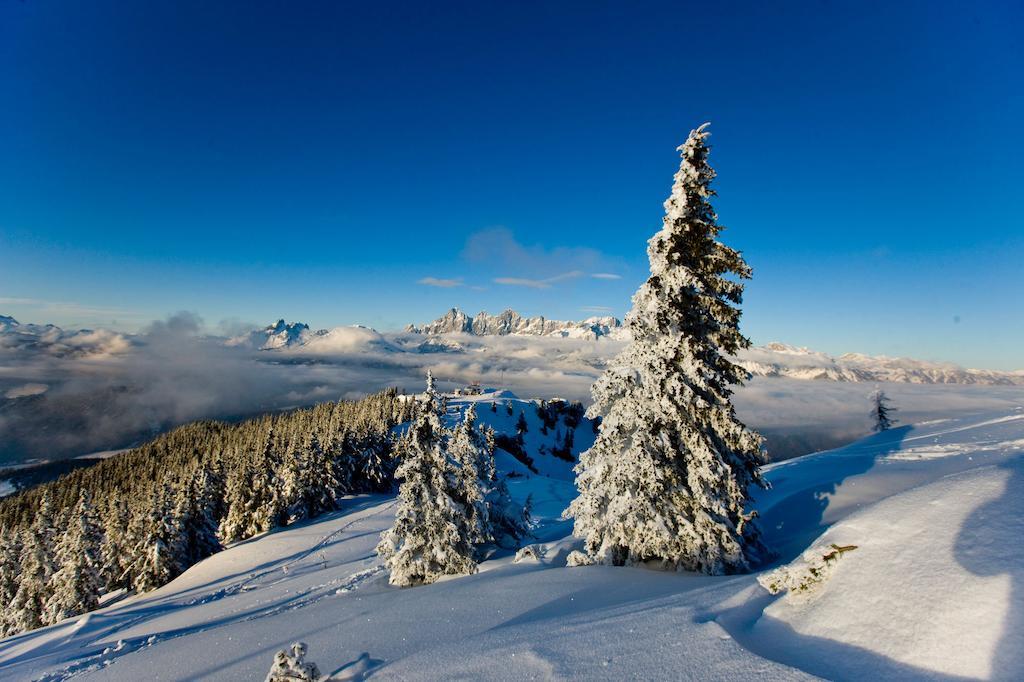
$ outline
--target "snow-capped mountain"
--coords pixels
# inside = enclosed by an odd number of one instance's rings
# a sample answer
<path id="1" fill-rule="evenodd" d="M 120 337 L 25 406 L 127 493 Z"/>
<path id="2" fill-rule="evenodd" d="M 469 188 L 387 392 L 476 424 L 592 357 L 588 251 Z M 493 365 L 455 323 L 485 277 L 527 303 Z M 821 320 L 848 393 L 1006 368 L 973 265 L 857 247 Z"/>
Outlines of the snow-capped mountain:
<path id="1" fill-rule="evenodd" d="M 409 325 L 404 330 L 409 333 L 432 335 L 451 333 L 464 333 L 480 336 L 503 336 L 507 335 L 550 336 L 569 338 L 622 338 L 625 331 L 620 320 L 611 316 L 599 317 L 592 317 L 582 321 L 568 321 L 552 320 L 541 316 L 533 317 L 524 317 L 514 310 L 508 309 L 497 315 L 490 315 L 483 311 L 474 316 L 470 316 L 458 308 L 452 308 L 446 314 L 434 321 L 421 326 Z"/>
<path id="2" fill-rule="evenodd" d="M 394 350 L 391 343 L 375 330 L 361 325 L 343 326 L 312 331 L 307 324 L 299 322 L 287 323 L 283 318 L 273 324 L 229 339 L 224 342 L 226 346 L 245 348 L 264 351 L 287 351 L 330 354 L 380 350 L 389 351 Z"/>
<path id="3" fill-rule="evenodd" d="M 131 341 L 127 336 L 113 331 L 98 329 L 65 330 L 52 324 L 21 324 L 14 317 L 0 315 L 0 349 L 4 349 L 62 357 L 85 357 L 123 353 L 131 348 Z"/>
<path id="4" fill-rule="evenodd" d="M 18 334 L 28 336 L 43 336 L 48 334 L 59 333 L 64 331 L 54 325 L 50 324 L 43 325 L 31 324 L 22 324 L 17 320 L 10 316 L 0 315 L 0 333 L 7 334 Z"/>
<path id="5" fill-rule="evenodd" d="M 6 333 L 11 331 L 20 326 L 19 322 L 12 317 L 8 316 L 0 315 L 0 333 Z"/>
<path id="6" fill-rule="evenodd" d="M 1005 372 L 964 368 L 952 363 L 947 363 L 849 353 L 836 357 L 820 352 L 780 343 L 771 343 L 741 351 L 736 361 L 754 376 L 849 382 L 885 382 L 935 384 L 1024 385 L 1024 372 Z M 472 317 L 456 307 L 433 322 L 420 326 L 408 325 L 404 332 L 432 337 L 428 344 L 433 353 L 448 351 L 441 337 L 448 334 L 468 334 L 476 336 L 536 336 L 590 339 L 628 340 L 628 331 L 618 319 L 611 317 L 590 318 L 579 322 L 550 320 L 540 316 L 525 318 L 510 309 L 494 317 L 484 312 Z M 609 358 L 616 351 L 609 348 Z"/>
<path id="7" fill-rule="evenodd" d="M 309 326 L 303 323 L 286 323 L 284 319 L 280 319 L 276 322 L 262 329 L 258 329 L 229 339 L 225 344 L 229 346 L 238 346 L 262 350 L 286 348 L 305 344 L 310 335 Z"/>
<path id="8" fill-rule="evenodd" d="M 764 346 L 753 347 L 740 353 L 737 362 L 755 376 L 851 382 L 884 382 L 934 384 L 1024 385 L 1024 373 L 964 368 L 951 363 L 933 362 L 912 359 L 849 353 L 834 357 L 824 353 L 780 343 L 770 343 Z"/>

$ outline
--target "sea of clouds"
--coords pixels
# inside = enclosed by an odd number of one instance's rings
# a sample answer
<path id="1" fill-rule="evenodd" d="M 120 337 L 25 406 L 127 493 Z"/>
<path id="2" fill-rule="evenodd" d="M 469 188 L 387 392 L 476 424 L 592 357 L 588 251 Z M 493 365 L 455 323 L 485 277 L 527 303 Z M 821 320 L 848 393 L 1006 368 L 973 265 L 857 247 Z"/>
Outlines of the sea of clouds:
<path id="1" fill-rule="evenodd" d="M 48 342 L 16 343 L 10 338 L 0 344 L 0 465 L 36 458 L 59 459 L 130 445 L 176 425 L 203 418 L 232 419 L 329 400 L 358 397 L 392 385 L 408 392 L 420 391 L 427 368 L 433 372 L 444 390 L 474 383 L 510 390 L 522 397 L 560 397 L 588 402 L 590 386 L 624 344 L 618 341 L 518 336 L 494 337 L 448 335 L 440 346 L 414 334 L 384 334 L 362 327 L 339 327 L 301 347 L 272 350 L 225 344 L 225 337 L 206 333 L 201 319 L 191 313 L 179 313 L 129 336 L 103 331 L 55 336 Z M 843 443 L 869 432 L 868 397 L 875 384 L 771 378 L 755 378 L 735 393 L 738 416 L 767 436 L 771 456 L 782 458 Z M 885 384 L 902 420 L 909 422 L 1024 405 L 1024 387 Z"/>

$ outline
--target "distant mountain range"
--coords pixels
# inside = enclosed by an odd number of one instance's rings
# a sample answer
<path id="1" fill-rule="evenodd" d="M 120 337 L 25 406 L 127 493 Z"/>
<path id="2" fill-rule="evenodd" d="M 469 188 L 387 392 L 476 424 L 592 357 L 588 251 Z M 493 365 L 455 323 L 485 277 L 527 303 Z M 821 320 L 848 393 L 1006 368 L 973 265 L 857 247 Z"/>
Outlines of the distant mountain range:
<path id="1" fill-rule="evenodd" d="M 494 336 L 517 335 L 591 339 L 605 338 L 618 339 L 628 338 L 621 321 L 613 317 L 592 317 L 582 321 L 568 321 L 552 320 L 542 317 L 524 317 L 510 309 L 493 316 L 483 311 L 472 317 L 457 308 L 452 308 L 446 314 L 434 321 L 418 327 L 410 324 L 404 329 L 408 333 L 435 335 L 453 333 L 464 333 L 479 336 Z"/>
<path id="2" fill-rule="evenodd" d="M 736 361 L 754 376 L 850 382 L 886 382 L 935 384 L 1024 385 L 1024 371 L 1006 372 L 962 368 L 956 364 L 850 353 L 836 357 L 804 348 L 778 343 L 771 343 L 742 351 Z M 497 335 L 542 336 L 594 339 L 628 340 L 629 332 L 615 317 L 596 317 L 577 322 L 552 320 L 541 317 L 524 317 L 511 309 L 495 316 L 482 312 L 472 317 L 457 308 L 453 308 L 436 320 L 420 326 L 409 325 L 404 329 L 408 333 L 436 336 L 457 333 L 485 336 Z"/>
<path id="3" fill-rule="evenodd" d="M 740 353 L 737 362 L 754 376 L 781 377 L 809 380 L 825 380 L 849 382 L 886 382 L 931 384 L 1024 385 L 1024 371 L 1004 372 L 991 370 L 967 369 L 951 363 L 947 363 L 849 353 L 836 357 L 823 353 L 779 343 L 770 343 L 764 346 L 753 347 Z"/>
<path id="4" fill-rule="evenodd" d="M 281 321 L 222 341 L 224 345 L 252 350 L 317 354 L 404 353 L 464 353 L 481 349 L 487 337 L 545 337 L 597 342 L 597 357 L 610 359 L 629 337 L 627 328 L 615 317 L 593 317 L 580 321 L 551 320 L 541 316 L 527 318 L 510 309 L 494 316 L 482 311 L 473 317 L 454 307 L 439 318 L 423 325 L 409 325 L 400 333 L 381 333 L 368 327 L 348 326 L 314 331 L 305 323 Z M 969 369 L 948 363 L 850 353 L 835 357 L 824 353 L 779 343 L 771 343 L 742 351 L 735 360 L 754 376 L 847 382 L 887 382 L 931 384 L 1024 385 L 1024 371 L 1004 371 Z M 0 316 L 0 348 L 65 356 L 115 355 L 128 352 L 144 337 L 103 330 L 66 331 L 53 325 L 21 324 L 12 317 Z"/>
<path id="5" fill-rule="evenodd" d="M 129 337 L 123 334 L 107 330 L 66 330 L 51 324 L 40 325 L 34 324 L 22 324 L 12 317 L 0 314 L 0 349 L 11 349 L 30 353 L 35 352 L 60 357 L 82 357 L 101 354 L 114 354 L 128 350 L 132 344 Z"/>

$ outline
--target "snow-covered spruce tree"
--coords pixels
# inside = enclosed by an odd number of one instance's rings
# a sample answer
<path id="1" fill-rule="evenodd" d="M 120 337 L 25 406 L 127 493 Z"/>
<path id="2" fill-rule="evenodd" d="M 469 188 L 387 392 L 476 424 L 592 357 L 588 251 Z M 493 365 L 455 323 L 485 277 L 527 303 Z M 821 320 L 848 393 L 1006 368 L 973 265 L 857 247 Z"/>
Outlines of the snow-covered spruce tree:
<path id="1" fill-rule="evenodd" d="M 5 605 L 11 632 L 22 632 L 45 625 L 45 605 L 51 594 L 50 580 L 55 570 L 53 555 L 54 554 L 52 510 L 49 496 L 44 494 L 31 525 L 23 529 L 21 539 L 20 576 L 16 593 L 9 605 Z"/>
<path id="2" fill-rule="evenodd" d="M 51 593 L 44 606 L 44 622 L 55 623 L 70 617 L 94 610 L 98 605 L 98 599 L 103 586 L 100 570 L 102 562 L 101 557 L 102 533 L 88 493 L 84 491 L 80 495 L 78 505 L 68 519 L 68 523 L 55 547 L 55 564 L 57 568 L 50 581 Z"/>
<path id="3" fill-rule="evenodd" d="M 19 589 L 19 578 L 21 571 L 21 544 L 18 532 L 1 529 L 0 534 L 0 637 L 15 633 L 12 611 L 9 607 Z"/>
<path id="4" fill-rule="evenodd" d="M 304 519 L 309 519 L 336 508 L 336 500 L 335 495 L 340 486 L 334 463 L 324 450 L 317 435 L 313 433 L 309 437 L 308 443 L 293 454 L 286 466 L 284 475 L 285 497 L 287 504 L 288 524 Z"/>
<path id="5" fill-rule="evenodd" d="M 624 565 L 655 561 L 668 568 L 718 574 L 746 571 L 766 556 L 752 513 L 746 513 L 749 485 L 766 486 L 759 472 L 761 438 L 738 421 L 731 403 L 732 386 L 747 378 L 746 372 L 727 357 L 750 345 L 738 328 L 743 287 L 736 278 L 749 278 L 751 271 L 739 253 L 716 240 L 721 228 L 711 204 L 714 171 L 708 164 L 707 123 L 692 132 L 679 150 L 683 158 L 666 205 L 662 229 L 647 242 L 651 275 L 633 297 L 633 307 L 625 320 L 633 340 L 592 388 L 594 402 L 587 415 L 602 419 L 595 445 L 581 455 L 576 470 L 580 495 L 565 513 L 575 519 L 574 533 L 585 540 L 586 553 L 597 563 Z"/>
<path id="6" fill-rule="evenodd" d="M 218 526 L 217 517 L 222 512 L 224 488 L 218 472 L 220 467 L 216 464 L 212 467 L 205 466 L 191 471 L 185 484 L 177 487 L 173 514 L 178 520 L 182 531 L 181 546 L 183 557 L 183 568 L 194 564 L 221 550 L 221 544 L 217 534 Z"/>
<path id="7" fill-rule="evenodd" d="M 373 435 L 362 437 L 353 449 L 357 454 L 353 479 L 356 483 L 357 489 L 375 492 L 386 492 L 392 490 L 395 471 L 395 460 L 393 454 L 394 443 L 390 436 Z"/>
<path id="8" fill-rule="evenodd" d="M 491 539 L 490 522 L 486 497 L 489 487 L 486 481 L 486 472 L 481 469 L 481 465 L 485 465 L 486 452 L 483 446 L 483 438 L 477 427 L 475 407 L 471 404 L 464 412 L 462 421 L 458 424 L 452 433 L 449 445 L 449 452 L 456 465 L 452 470 L 453 479 L 450 483 L 454 491 L 454 497 L 465 511 L 459 521 L 462 526 L 461 530 L 471 545 L 482 545 Z"/>
<path id="9" fill-rule="evenodd" d="M 886 394 L 879 388 L 871 394 L 872 409 L 870 415 L 873 421 L 873 431 L 880 432 L 890 429 L 897 421 L 893 418 L 891 413 L 897 410 L 887 404 L 891 401 Z"/>
<path id="10" fill-rule="evenodd" d="M 176 515 L 177 507 L 173 503 L 173 493 L 168 485 L 164 485 L 152 501 L 147 512 L 140 510 L 143 515 L 141 540 L 132 550 L 133 561 L 128 568 L 132 586 L 139 592 L 145 592 L 158 588 L 178 576 L 185 568 L 183 543 L 184 537 L 181 521 Z"/>
<path id="11" fill-rule="evenodd" d="M 218 536 L 221 543 L 225 546 L 249 537 L 260 531 L 254 525 L 252 508 L 255 498 L 253 487 L 256 477 L 254 456 L 244 454 L 239 456 L 237 464 L 226 472 L 225 489 L 225 514 L 219 525 Z"/>
<path id="12" fill-rule="evenodd" d="M 128 564 L 128 554 L 127 550 L 129 543 L 126 535 L 130 517 L 126 503 L 119 499 L 109 499 L 102 516 L 103 528 L 103 543 L 101 547 L 101 574 L 106 592 L 129 587 L 129 583 L 126 571 Z"/>
<path id="13" fill-rule="evenodd" d="M 465 514 L 464 508 L 451 497 L 450 481 L 454 478 L 453 464 L 447 453 L 447 435 L 441 423 L 439 397 L 428 373 L 428 389 L 415 419 L 398 444 L 398 451 L 401 462 L 395 476 L 401 480 L 398 497 L 399 505 L 394 526 L 383 533 L 377 551 L 390 571 L 389 582 L 394 585 L 409 586 L 434 582 L 444 575 L 470 574 L 476 571 L 473 547 L 462 531 L 460 520 Z"/>
<path id="14" fill-rule="evenodd" d="M 532 503 L 532 495 L 528 496 L 524 506 L 514 502 L 510 495 L 505 479 L 497 473 L 494 459 L 495 439 L 493 428 L 486 426 L 476 431 L 481 460 L 478 467 L 485 489 L 485 498 L 489 523 L 489 541 L 507 549 L 518 547 L 523 539 L 531 535 L 532 527 L 531 515 Z"/>

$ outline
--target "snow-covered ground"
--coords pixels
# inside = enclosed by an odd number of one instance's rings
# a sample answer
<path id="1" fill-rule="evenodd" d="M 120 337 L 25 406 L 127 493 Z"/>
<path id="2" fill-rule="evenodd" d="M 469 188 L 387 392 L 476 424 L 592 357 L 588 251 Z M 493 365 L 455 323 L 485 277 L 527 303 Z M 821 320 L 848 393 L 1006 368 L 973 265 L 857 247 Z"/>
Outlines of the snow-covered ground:
<path id="1" fill-rule="evenodd" d="M 299 639 L 309 644 L 309 657 L 335 679 L 773 679 L 839 678 L 911 679 L 1024 678 L 1024 549 L 1024 411 L 1019 409 L 895 428 L 839 449 L 769 466 L 765 472 L 774 488 L 757 496 L 768 540 L 796 570 L 806 549 L 853 545 L 831 567 L 831 577 L 805 592 L 770 595 L 753 575 L 714 578 L 633 568 L 564 568 L 571 527 L 558 516 L 575 493 L 566 467 L 510 480 L 513 496 L 533 495 L 543 558 L 516 563 L 505 553 L 483 562 L 478 574 L 407 590 L 390 587 L 373 551 L 379 533 L 391 523 L 395 500 L 386 496 L 352 497 L 341 512 L 239 544 L 206 560 L 158 591 L 120 601 L 82 618 L 0 641 L 0 678 L 57 680 L 65 678 L 135 680 L 262 679 L 276 651 Z M 503 418 L 480 404 L 481 417 Z"/>

